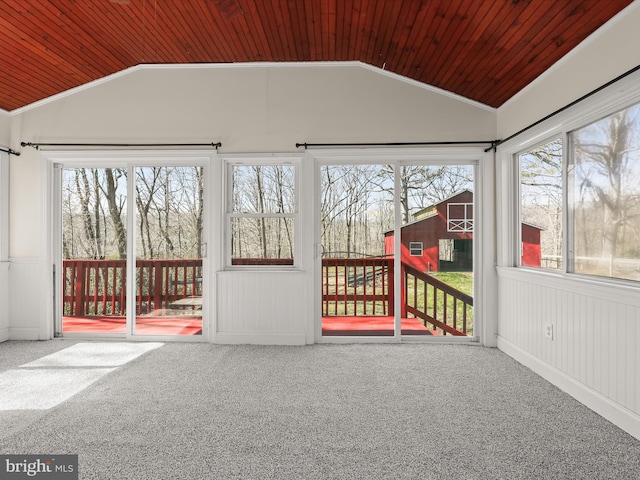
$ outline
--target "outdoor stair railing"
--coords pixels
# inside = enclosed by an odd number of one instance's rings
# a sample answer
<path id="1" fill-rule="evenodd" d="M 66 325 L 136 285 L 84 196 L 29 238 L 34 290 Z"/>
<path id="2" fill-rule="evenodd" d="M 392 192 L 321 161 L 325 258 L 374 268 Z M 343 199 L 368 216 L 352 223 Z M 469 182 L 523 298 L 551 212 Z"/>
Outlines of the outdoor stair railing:
<path id="1" fill-rule="evenodd" d="M 65 316 L 126 316 L 126 260 L 63 260 L 63 311 Z M 189 296 L 202 297 L 202 259 L 156 259 L 156 260 L 136 260 L 136 314 L 151 314 L 162 309 L 171 309 L 173 302 Z M 179 307 L 184 311 L 190 307 Z"/>
<path id="2" fill-rule="evenodd" d="M 425 326 L 431 326 L 445 335 L 466 336 L 470 330 L 473 312 L 473 297 L 452 287 L 431 275 L 420 271 L 403 263 L 403 290 L 402 317 L 406 318 L 410 314 L 415 317 L 421 319 Z"/>
<path id="3" fill-rule="evenodd" d="M 393 279 L 394 271 L 394 259 L 383 257 L 372 257 L 368 258 L 322 258 L 322 316 L 392 316 L 394 311 Z M 402 263 L 401 271 L 402 281 L 401 316 L 405 318 L 412 317 L 420 319 L 425 326 L 433 329 L 444 335 L 467 336 L 471 331 L 473 311 L 473 298 L 428 274 Z"/>

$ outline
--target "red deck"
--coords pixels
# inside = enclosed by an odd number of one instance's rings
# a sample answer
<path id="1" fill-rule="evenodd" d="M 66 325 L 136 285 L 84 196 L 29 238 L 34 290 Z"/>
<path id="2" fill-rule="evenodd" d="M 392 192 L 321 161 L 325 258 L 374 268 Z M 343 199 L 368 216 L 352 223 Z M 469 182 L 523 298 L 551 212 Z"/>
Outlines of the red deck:
<path id="1" fill-rule="evenodd" d="M 381 316 L 353 317 L 322 317 L 322 335 L 327 336 L 393 336 L 394 330 L 394 318 Z M 202 317 L 187 316 L 183 317 L 151 316 L 136 317 L 136 324 L 135 333 L 143 335 L 198 335 L 202 333 Z M 95 317 L 63 317 L 63 332 L 104 333 L 113 333 L 124 334 L 126 330 L 126 317 L 104 316 Z M 427 329 L 417 318 L 404 318 L 401 323 L 401 334 L 406 335 L 439 335 L 437 331 Z"/>
<path id="2" fill-rule="evenodd" d="M 161 316 L 136 317 L 135 328 L 135 333 L 143 335 L 202 335 L 202 321 L 201 317 L 193 316 L 175 317 Z M 73 332 L 92 333 L 117 333 L 122 334 L 126 333 L 126 318 L 122 316 L 71 317 L 64 316 L 63 319 L 63 333 Z"/>
<path id="3" fill-rule="evenodd" d="M 394 332 L 394 317 L 386 316 L 326 316 L 322 318 L 322 332 L 323 336 L 393 336 Z M 401 321 L 401 333 L 404 335 L 439 335 L 439 333 L 426 327 L 417 318 L 403 318 Z"/>

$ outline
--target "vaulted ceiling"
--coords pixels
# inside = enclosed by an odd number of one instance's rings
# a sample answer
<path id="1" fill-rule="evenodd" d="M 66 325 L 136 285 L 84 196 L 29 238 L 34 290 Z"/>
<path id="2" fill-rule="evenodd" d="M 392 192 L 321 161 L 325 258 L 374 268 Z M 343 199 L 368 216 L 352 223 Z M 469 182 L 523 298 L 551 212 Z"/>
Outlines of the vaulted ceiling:
<path id="1" fill-rule="evenodd" d="M 139 64 L 176 64 L 193 63 L 359 61 L 444 89 L 493 107 L 499 107 L 631 2 L 626 0 L 1 0 L 0 8 L 0 108 L 9 111 Z"/>

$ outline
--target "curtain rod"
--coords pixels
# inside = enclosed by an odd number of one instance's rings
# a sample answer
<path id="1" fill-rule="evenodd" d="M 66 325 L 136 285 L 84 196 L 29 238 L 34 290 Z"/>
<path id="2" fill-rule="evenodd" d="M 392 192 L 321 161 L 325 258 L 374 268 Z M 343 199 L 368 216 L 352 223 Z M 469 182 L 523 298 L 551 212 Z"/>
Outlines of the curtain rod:
<path id="1" fill-rule="evenodd" d="M 490 150 L 499 140 L 483 140 L 481 141 L 443 141 L 421 142 L 383 142 L 375 143 L 377 142 L 355 143 L 296 143 L 296 148 L 303 147 L 306 149 L 316 147 L 355 147 L 378 146 L 425 146 L 432 145 L 430 146 L 439 145 L 468 145 L 491 144 Z"/>
<path id="2" fill-rule="evenodd" d="M 640 70 L 640 65 L 637 66 L 626 72 L 618 76 L 612 80 L 600 86 L 586 94 L 544 117 L 502 140 L 498 140 L 492 146 L 485 150 L 486 153 L 492 149 L 496 151 L 498 146 L 512 139 L 545 121 L 577 104 L 588 98 L 637 71 Z"/>
<path id="3" fill-rule="evenodd" d="M 21 142 L 21 146 L 25 147 L 28 146 L 38 149 L 40 147 L 213 147 L 217 150 L 222 145 L 221 142 L 213 143 L 205 143 L 201 144 L 193 143 L 158 144 L 129 144 L 107 143 L 43 143 Z"/>
<path id="4" fill-rule="evenodd" d="M 0 151 L 3 152 L 7 153 L 11 155 L 20 156 L 20 152 L 17 152 L 10 148 L 0 147 Z"/>

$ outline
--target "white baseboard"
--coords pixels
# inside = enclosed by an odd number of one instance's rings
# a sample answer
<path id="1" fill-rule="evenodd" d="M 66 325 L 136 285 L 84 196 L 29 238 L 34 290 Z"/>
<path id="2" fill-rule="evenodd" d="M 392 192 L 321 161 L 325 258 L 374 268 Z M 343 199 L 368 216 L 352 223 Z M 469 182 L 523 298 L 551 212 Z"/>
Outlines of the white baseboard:
<path id="1" fill-rule="evenodd" d="M 36 327 L 9 327 L 9 340 L 41 340 L 39 329 Z"/>
<path id="2" fill-rule="evenodd" d="M 266 345 L 306 345 L 306 337 L 304 333 L 286 334 L 288 333 L 277 334 L 255 333 L 238 333 L 218 332 L 214 334 L 214 343 L 221 344 L 243 344 Z"/>
<path id="3" fill-rule="evenodd" d="M 0 342 L 8 341 L 9 339 L 9 329 L 7 328 L 3 328 L 1 329 L 0 330 Z"/>
<path id="4" fill-rule="evenodd" d="M 539 375 L 618 427 L 640 440 L 640 415 L 639 415 L 615 402 L 563 372 L 537 358 L 503 338 L 499 336 L 497 344 L 499 349 Z"/>

